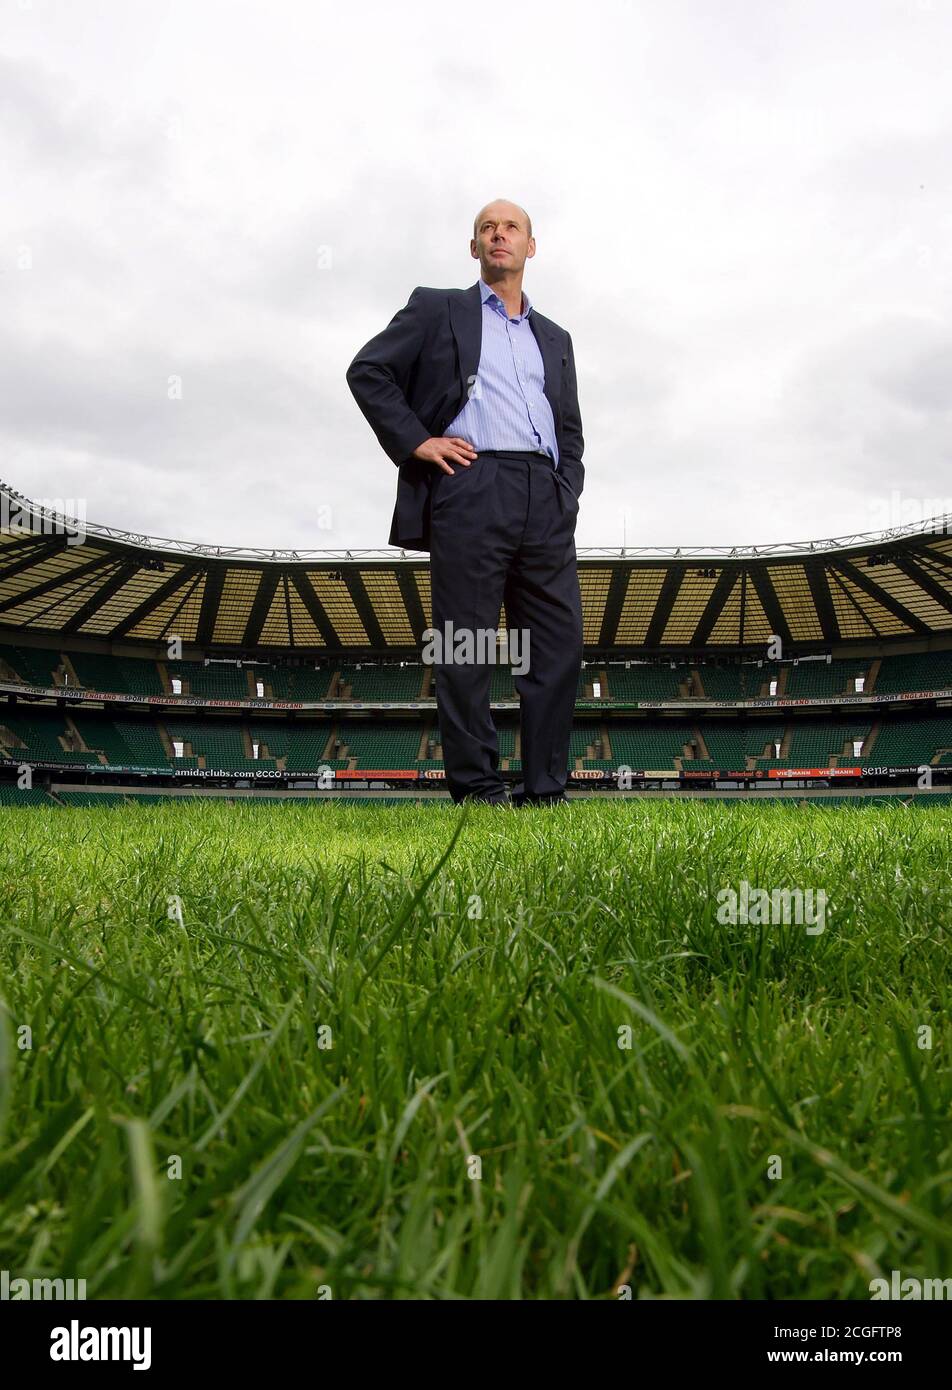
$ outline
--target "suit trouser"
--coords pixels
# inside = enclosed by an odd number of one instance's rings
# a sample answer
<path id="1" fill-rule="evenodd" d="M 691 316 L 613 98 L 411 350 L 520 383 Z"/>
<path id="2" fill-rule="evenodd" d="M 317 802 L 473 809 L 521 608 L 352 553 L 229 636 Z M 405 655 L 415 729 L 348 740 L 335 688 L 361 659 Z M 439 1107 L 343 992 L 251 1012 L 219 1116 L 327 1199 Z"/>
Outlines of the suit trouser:
<path id="1" fill-rule="evenodd" d="M 490 711 L 490 688 L 495 665 L 478 641 L 478 633 L 498 628 L 501 605 L 505 604 L 507 628 L 522 638 L 517 662 L 509 650 L 521 706 L 522 779 L 513 794 L 528 800 L 562 795 L 567 779 L 570 736 L 582 655 L 582 618 L 574 536 L 579 503 L 566 478 L 541 454 L 487 450 L 467 467 L 456 465 L 452 475 L 437 473 L 431 496 L 431 572 L 433 628 L 445 638 L 448 623 L 458 643 L 460 633 L 472 632 L 474 661 L 443 640 L 433 667 L 447 784 L 455 802 L 469 796 L 495 798 L 505 795 L 505 784 L 500 774 L 497 735 Z"/>

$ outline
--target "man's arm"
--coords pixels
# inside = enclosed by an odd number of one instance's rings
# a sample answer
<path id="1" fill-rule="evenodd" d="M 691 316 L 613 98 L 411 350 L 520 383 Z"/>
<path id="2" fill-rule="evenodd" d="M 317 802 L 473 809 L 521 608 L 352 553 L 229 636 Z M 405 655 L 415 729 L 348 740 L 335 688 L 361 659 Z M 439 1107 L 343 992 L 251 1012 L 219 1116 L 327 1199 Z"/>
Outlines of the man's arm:
<path id="1" fill-rule="evenodd" d="M 567 360 L 563 367 L 563 375 L 561 396 L 562 406 L 562 432 L 559 468 L 565 475 L 577 497 L 583 491 L 585 470 L 582 461 L 584 442 L 578 397 L 574 351 L 571 336 L 566 332 L 567 346 Z"/>
<path id="2" fill-rule="evenodd" d="M 381 446 L 395 464 L 400 465 L 430 436 L 430 432 L 408 405 L 406 391 L 411 371 L 421 352 L 424 340 L 424 314 L 420 287 L 415 287 L 406 306 L 397 313 L 386 328 L 362 347 L 351 363 L 346 374 L 347 383 L 363 414 L 370 424 Z"/>

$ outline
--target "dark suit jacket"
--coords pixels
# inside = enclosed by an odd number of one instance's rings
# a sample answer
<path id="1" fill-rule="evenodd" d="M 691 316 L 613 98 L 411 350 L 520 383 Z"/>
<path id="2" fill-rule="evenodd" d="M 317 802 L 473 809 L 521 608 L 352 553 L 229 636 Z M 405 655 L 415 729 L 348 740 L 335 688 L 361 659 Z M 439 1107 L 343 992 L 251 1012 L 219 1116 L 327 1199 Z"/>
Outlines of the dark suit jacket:
<path id="1" fill-rule="evenodd" d="M 412 458 L 413 450 L 431 436 L 440 436 L 463 407 L 478 370 L 482 335 L 482 304 L 478 282 L 466 290 L 417 287 L 387 327 L 360 349 L 345 374 L 349 387 L 384 451 L 400 470 L 389 544 L 423 551 L 430 549 L 430 490 L 437 471 L 434 465 Z M 541 351 L 544 367 L 544 392 L 552 408 L 559 451 L 559 469 L 577 497 L 584 483 L 583 442 L 572 341 L 568 332 L 533 309 L 528 318 Z"/>

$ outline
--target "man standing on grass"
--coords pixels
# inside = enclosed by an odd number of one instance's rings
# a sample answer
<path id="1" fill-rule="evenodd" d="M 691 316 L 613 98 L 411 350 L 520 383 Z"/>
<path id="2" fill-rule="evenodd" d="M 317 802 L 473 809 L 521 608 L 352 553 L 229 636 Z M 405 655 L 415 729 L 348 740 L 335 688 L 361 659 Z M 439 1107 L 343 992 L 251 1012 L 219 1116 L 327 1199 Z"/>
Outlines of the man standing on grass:
<path id="1" fill-rule="evenodd" d="M 383 449 L 400 470 L 390 544 L 431 552 L 432 622 L 437 633 L 469 634 L 470 649 L 480 652 L 479 631 L 497 627 L 503 602 L 509 629 L 517 630 L 528 669 L 513 678 L 521 701 L 522 780 L 512 792 L 515 805 L 564 802 L 570 735 L 582 653 L 582 621 L 574 535 L 584 477 L 582 432 L 572 340 L 565 330 L 537 312 L 521 289 L 525 264 L 537 250 L 528 215 L 519 205 L 497 199 L 477 214 L 469 252 L 480 264 L 480 279 L 467 290 L 417 287 L 390 324 L 359 351 L 347 371 L 347 383 Z M 507 789 L 498 769 L 498 742 L 489 704 L 493 663 L 456 661 L 445 643 L 434 671 L 447 783 L 454 801 L 475 800 L 507 804 Z"/>

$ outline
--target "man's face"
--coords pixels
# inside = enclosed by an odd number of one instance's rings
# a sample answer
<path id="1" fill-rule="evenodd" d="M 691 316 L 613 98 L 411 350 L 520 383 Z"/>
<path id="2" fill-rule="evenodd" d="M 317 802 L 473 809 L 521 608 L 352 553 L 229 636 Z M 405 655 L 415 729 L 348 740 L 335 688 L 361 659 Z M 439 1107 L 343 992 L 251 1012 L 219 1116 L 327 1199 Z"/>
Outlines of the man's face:
<path id="1" fill-rule="evenodd" d="M 502 273 L 521 272 L 527 259 L 535 255 L 535 239 L 529 236 L 525 214 L 511 203 L 491 204 L 480 213 L 476 226 L 477 236 L 471 242 L 471 255 L 480 262 L 484 280 L 488 283 Z"/>

